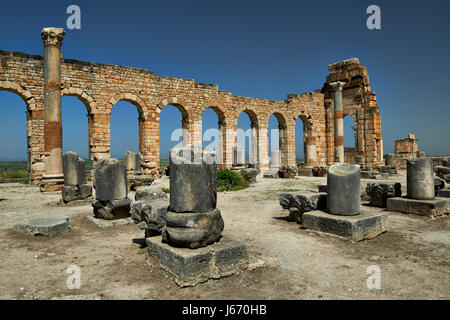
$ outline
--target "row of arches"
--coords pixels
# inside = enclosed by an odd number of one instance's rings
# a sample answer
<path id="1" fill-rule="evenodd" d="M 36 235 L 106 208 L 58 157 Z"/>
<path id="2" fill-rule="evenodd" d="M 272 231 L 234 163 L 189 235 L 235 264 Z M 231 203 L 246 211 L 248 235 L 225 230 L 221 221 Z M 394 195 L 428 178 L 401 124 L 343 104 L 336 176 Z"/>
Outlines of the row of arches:
<path id="1" fill-rule="evenodd" d="M 112 157 L 122 158 L 126 150 L 142 151 L 141 124 L 142 119 L 148 111 L 142 107 L 143 101 L 138 102 L 136 96 L 124 94 L 120 94 L 109 100 L 111 107 L 111 121 L 110 125 L 111 145 L 110 153 Z M 22 158 L 26 155 L 30 163 L 29 124 L 27 126 L 28 130 L 23 130 L 23 110 L 29 123 L 30 99 L 34 99 L 28 94 L 16 92 L 22 99 L 12 93 L 0 91 L 1 137 L 15 136 L 11 139 L 6 139 L 1 149 L 0 159 L 11 160 Z M 71 150 L 78 152 L 85 159 L 89 159 L 91 130 L 90 116 L 96 106 L 94 101 L 82 92 L 65 90 L 62 99 L 63 152 Z M 159 113 L 159 138 L 160 158 L 167 159 L 169 149 L 181 143 L 183 137 L 173 141 L 172 133 L 177 129 L 185 127 L 188 119 L 188 111 L 177 101 L 173 99 L 165 101 L 158 105 Z M 245 159 L 250 160 L 252 153 L 259 155 L 258 149 L 257 136 L 246 134 L 259 125 L 257 115 L 251 110 L 243 109 L 237 120 L 237 132 L 236 143 L 245 150 Z M 225 117 L 221 109 L 217 107 L 205 108 L 201 116 L 202 122 L 202 145 L 215 149 L 220 156 L 223 145 L 221 137 L 205 134 L 209 129 L 214 129 L 220 132 L 221 125 L 225 122 Z M 270 158 L 270 150 L 278 149 L 282 151 L 286 147 L 284 138 L 286 126 L 286 120 L 281 113 L 275 112 L 270 116 L 268 123 L 268 155 Z M 304 132 L 310 129 L 308 120 L 299 116 L 295 121 L 295 145 L 297 160 L 303 160 L 307 152 Z M 346 125 L 346 131 L 351 130 L 351 134 L 345 131 L 344 137 L 354 137 L 354 126 Z M 355 138 L 351 139 L 346 138 L 345 143 L 346 147 L 355 147 Z M 352 122 L 351 117 L 346 117 L 344 122 Z M 20 121 L 17 114 L 22 114 L 22 121 Z"/>

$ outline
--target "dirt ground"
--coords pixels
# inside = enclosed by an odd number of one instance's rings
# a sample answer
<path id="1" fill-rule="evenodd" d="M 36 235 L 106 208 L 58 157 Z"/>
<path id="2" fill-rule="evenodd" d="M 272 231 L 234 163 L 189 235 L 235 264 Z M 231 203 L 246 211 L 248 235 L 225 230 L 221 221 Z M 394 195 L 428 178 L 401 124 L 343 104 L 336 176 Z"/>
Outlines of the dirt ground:
<path id="1" fill-rule="evenodd" d="M 375 299 L 450 299 L 450 267 L 449 263 L 450 221 L 448 217 L 432 218 L 389 212 L 389 231 L 369 241 L 352 243 L 301 229 L 298 224 L 286 220 L 288 212 L 280 207 L 276 194 L 280 192 L 303 190 L 317 190 L 317 184 L 326 182 L 326 178 L 298 177 L 294 179 L 263 179 L 244 191 L 218 193 L 218 207 L 221 211 L 225 222 L 224 237 L 242 241 L 247 243 L 253 269 L 219 280 L 211 280 L 195 287 L 181 288 L 163 271 L 148 259 L 147 249 L 142 246 L 143 232 L 133 224 L 109 228 L 98 228 L 86 218 L 93 214 L 91 205 L 58 207 L 59 193 L 40 194 L 37 187 L 28 187 L 18 184 L 0 184 L 0 299 Z M 36 236 L 19 233 L 13 230 L 13 224 L 34 217 L 53 215 L 62 214 L 70 217 L 70 230 L 55 237 Z M 81 289 L 68 289 L 65 284 L 69 275 L 66 271 L 71 264 L 81 268 Z M 381 273 L 381 289 L 367 289 L 367 267 L 377 264 Z M 156 180 L 162 186 L 168 186 L 168 178 Z M 406 185 L 403 172 L 395 178 Z M 362 180 L 362 187 L 368 182 L 374 180 Z"/>

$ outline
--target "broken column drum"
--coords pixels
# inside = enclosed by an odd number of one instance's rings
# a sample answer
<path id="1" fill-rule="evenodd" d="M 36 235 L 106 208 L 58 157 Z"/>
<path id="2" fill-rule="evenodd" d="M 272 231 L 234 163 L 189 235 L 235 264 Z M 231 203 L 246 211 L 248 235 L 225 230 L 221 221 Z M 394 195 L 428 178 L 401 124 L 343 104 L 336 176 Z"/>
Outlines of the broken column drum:
<path id="1" fill-rule="evenodd" d="M 435 198 L 434 181 L 434 169 L 432 159 L 428 158 L 418 158 L 414 159 L 407 159 L 407 197 L 411 199 L 422 200 L 431 200 Z"/>
<path id="2" fill-rule="evenodd" d="M 272 168 L 276 168 L 280 167 L 281 163 L 281 159 L 280 150 L 272 150 L 271 152 L 271 156 L 270 167 Z"/>
<path id="3" fill-rule="evenodd" d="M 95 217 L 108 220 L 124 218 L 130 216 L 130 207 L 131 201 L 127 196 L 127 174 L 124 162 L 113 158 L 107 158 L 101 157 L 97 163 L 95 171 L 95 180 L 96 200 L 93 204 Z"/>
<path id="4" fill-rule="evenodd" d="M 360 166 L 344 163 L 338 163 L 329 167 L 327 177 L 327 208 L 329 213 L 331 214 L 347 216 L 356 215 L 360 213 Z"/>
<path id="5" fill-rule="evenodd" d="M 224 223 L 220 211 L 216 208 L 217 196 L 217 168 L 214 151 L 205 149 L 198 145 L 191 145 L 189 144 L 181 148 L 175 148 L 170 151 L 170 206 L 167 215 L 167 224 L 163 234 L 164 241 L 171 245 L 181 247 L 196 248 L 205 246 L 211 244 L 220 239 L 221 233 L 224 227 Z"/>
<path id="6" fill-rule="evenodd" d="M 139 172 L 141 171 L 140 159 L 140 155 L 137 153 L 129 151 L 128 150 L 125 154 L 124 159 L 125 164 L 128 171 Z"/>
<path id="7" fill-rule="evenodd" d="M 86 176 L 85 161 L 79 157 L 77 153 L 69 151 L 64 154 L 63 159 L 64 185 L 61 190 L 62 198 L 63 202 L 67 203 L 74 200 L 79 200 L 86 199 L 92 196 L 92 187 L 86 183 Z"/>

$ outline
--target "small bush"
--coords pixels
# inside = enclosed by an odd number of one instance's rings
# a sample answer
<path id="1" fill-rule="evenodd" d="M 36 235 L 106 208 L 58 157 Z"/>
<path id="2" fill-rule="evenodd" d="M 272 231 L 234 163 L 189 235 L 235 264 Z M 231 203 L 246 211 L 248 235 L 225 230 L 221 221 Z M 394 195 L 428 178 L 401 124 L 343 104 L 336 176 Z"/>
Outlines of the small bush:
<path id="1" fill-rule="evenodd" d="M 217 172 L 217 191 L 221 192 L 224 191 L 235 191 L 245 189 L 250 185 L 248 183 L 240 173 L 226 169 L 219 169 Z"/>
<path id="2" fill-rule="evenodd" d="M 162 187 L 161 190 L 165 193 L 167 194 L 170 193 L 170 189 L 168 188 Z"/>

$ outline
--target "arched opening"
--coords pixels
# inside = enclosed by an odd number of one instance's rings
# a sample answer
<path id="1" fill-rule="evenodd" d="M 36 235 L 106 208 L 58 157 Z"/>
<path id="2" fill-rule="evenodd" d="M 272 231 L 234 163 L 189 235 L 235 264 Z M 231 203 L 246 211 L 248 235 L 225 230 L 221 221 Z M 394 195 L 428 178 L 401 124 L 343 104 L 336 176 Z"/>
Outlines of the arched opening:
<path id="1" fill-rule="evenodd" d="M 159 158 L 160 168 L 163 169 L 169 164 L 169 153 L 171 148 L 180 147 L 189 142 L 188 122 L 187 113 L 181 105 L 170 104 L 165 106 L 164 106 L 160 113 L 159 124 Z"/>
<path id="2" fill-rule="evenodd" d="M 359 162 L 357 160 L 356 137 L 356 130 L 353 119 L 350 115 L 345 115 L 343 120 L 344 132 L 344 159 L 345 163 L 350 163 L 354 164 Z"/>
<path id="3" fill-rule="evenodd" d="M 255 168 L 258 163 L 258 142 L 257 136 L 258 124 L 256 118 L 256 114 L 249 110 L 245 110 L 239 115 L 237 123 L 237 128 L 236 145 L 242 149 L 244 153 L 245 161 L 251 167 Z"/>
<path id="4" fill-rule="evenodd" d="M 68 151 L 76 152 L 79 156 L 85 160 L 86 170 L 92 170 L 92 163 L 90 160 L 89 135 L 89 114 L 86 106 L 77 96 L 61 96 L 61 111 L 63 154 Z"/>
<path id="5" fill-rule="evenodd" d="M 295 141 L 296 161 L 297 165 L 303 166 L 306 162 L 306 152 L 305 133 L 304 135 L 305 127 L 303 121 L 299 116 L 295 121 Z"/>
<path id="6" fill-rule="evenodd" d="M 287 138 L 286 125 L 286 121 L 282 115 L 278 113 L 275 113 L 270 116 L 268 125 L 269 133 L 268 131 L 269 139 L 269 144 L 268 155 L 270 158 L 270 162 L 271 166 L 277 166 L 281 165 L 285 163 L 287 158 L 286 150 Z M 272 158 L 277 156 L 277 159 Z"/>
<path id="7" fill-rule="evenodd" d="M 223 113 L 219 110 L 211 107 L 204 110 L 202 114 L 202 146 L 216 151 L 216 163 L 220 165 L 224 163 L 223 160 L 223 139 L 222 126 L 224 123 L 224 118 Z"/>
<path id="8" fill-rule="evenodd" d="M 18 179 L 26 183 L 31 182 L 31 166 L 30 162 L 31 156 L 30 141 L 29 141 L 31 133 L 28 133 L 31 120 L 27 109 L 27 105 L 21 97 L 15 93 L 7 91 L 0 91 L 0 180 Z"/>
<path id="9" fill-rule="evenodd" d="M 126 151 L 130 151 L 138 153 L 141 151 L 140 127 L 141 128 L 140 114 L 136 106 L 132 103 L 127 101 L 123 100 L 119 101 L 113 106 L 111 114 L 110 130 L 111 142 L 110 153 L 111 157 L 119 159 L 124 159 L 125 153 Z"/>

